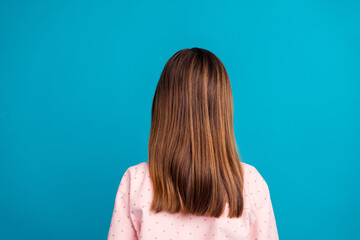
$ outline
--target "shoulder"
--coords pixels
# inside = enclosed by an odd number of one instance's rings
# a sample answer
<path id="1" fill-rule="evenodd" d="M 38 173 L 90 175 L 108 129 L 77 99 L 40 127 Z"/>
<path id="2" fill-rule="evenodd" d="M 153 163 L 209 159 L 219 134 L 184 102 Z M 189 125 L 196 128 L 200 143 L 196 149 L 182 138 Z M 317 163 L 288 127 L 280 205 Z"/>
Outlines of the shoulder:
<path id="1" fill-rule="evenodd" d="M 131 187 L 131 186 L 135 185 L 143 179 L 144 179 L 147 174 L 148 168 L 148 162 L 142 162 L 135 165 L 128 167 L 122 176 L 119 186 L 119 191 L 124 193 L 128 193 Z"/>
<path id="2" fill-rule="evenodd" d="M 248 181 L 253 180 L 251 181 L 265 184 L 264 183 L 266 184 L 265 180 L 256 167 L 247 163 L 241 162 L 242 165 L 244 170 L 244 174 L 246 177 Z M 246 179 L 245 180 L 246 182 Z"/>
<path id="3" fill-rule="evenodd" d="M 137 164 L 129 167 L 126 171 L 127 172 L 132 176 L 135 177 L 139 175 L 146 174 L 148 169 L 148 162 L 141 162 Z"/>
<path id="4" fill-rule="evenodd" d="M 145 173 L 146 170 L 147 172 L 148 166 L 148 162 L 142 162 L 140 163 L 139 163 L 135 165 L 133 165 L 127 168 L 124 174 L 125 175 L 129 175 L 129 177 L 132 177 L 137 175 L 141 173 Z"/>
<path id="5" fill-rule="evenodd" d="M 256 209 L 261 208 L 263 203 L 266 199 L 270 197 L 270 195 L 269 188 L 267 183 L 259 171 L 255 166 L 245 163 L 242 162 L 244 173 L 245 184 L 247 188 L 247 194 L 249 195 L 251 207 Z"/>

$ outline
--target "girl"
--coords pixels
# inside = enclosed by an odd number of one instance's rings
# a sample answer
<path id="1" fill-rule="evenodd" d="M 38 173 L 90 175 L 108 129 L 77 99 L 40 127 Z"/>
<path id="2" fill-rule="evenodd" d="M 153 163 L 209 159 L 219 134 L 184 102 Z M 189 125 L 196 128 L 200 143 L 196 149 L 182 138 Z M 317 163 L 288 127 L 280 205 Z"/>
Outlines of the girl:
<path id="1" fill-rule="evenodd" d="M 279 238 L 268 185 L 255 167 L 241 161 L 234 136 L 232 91 L 227 71 L 218 57 L 208 50 L 200 48 L 186 48 L 175 53 L 166 63 L 159 79 L 153 100 L 150 133 L 148 149 L 148 161 L 129 167 L 123 175 L 117 192 L 108 236 L 108 240 L 120 240 L 141 239 L 145 240 L 182 239 L 186 240 L 215 239 L 259 240 L 266 239 L 275 240 Z"/>

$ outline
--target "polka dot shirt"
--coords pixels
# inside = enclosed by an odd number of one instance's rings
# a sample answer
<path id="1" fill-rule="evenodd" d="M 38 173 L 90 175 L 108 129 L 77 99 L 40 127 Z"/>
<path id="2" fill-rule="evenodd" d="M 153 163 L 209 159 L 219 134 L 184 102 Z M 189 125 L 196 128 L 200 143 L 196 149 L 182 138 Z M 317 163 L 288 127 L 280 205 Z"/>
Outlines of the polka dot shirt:
<path id="1" fill-rule="evenodd" d="M 224 213 L 218 218 L 190 215 L 186 215 L 182 213 L 173 214 L 165 211 L 157 213 L 150 211 L 150 206 L 153 194 L 149 170 L 148 162 L 143 162 L 136 165 L 129 167 L 123 175 L 116 194 L 114 208 L 108 233 L 108 240 L 133 240 L 137 239 L 148 240 L 220 240 L 218 239 L 226 240 L 278 240 L 279 238 L 268 185 L 255 167 L 246 163 L 240 162 L 244 168 L 245 177 L 244 196 L 244 208 L 243 215 L 238 218 L 228 218 L 229 207 L 227 202 Z"/>

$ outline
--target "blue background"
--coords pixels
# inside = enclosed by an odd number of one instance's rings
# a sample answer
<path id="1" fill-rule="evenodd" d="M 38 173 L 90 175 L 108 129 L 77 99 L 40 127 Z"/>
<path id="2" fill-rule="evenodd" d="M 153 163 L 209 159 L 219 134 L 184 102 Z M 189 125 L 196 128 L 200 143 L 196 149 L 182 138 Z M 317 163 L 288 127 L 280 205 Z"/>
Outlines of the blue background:
<path id="1" fill-rule="evenodd" d="M 233 92 L 235 135 L 243 161 L 256 167 L 268 184 L 270 191 L 280 239 L 359 239 L 360 190 L 358 177 L 360 157 L 360 44 L 360 1 L 258 1 L 77 1 L 1 1 L 0 6 L 0 216 L 0 239 L 106 239 L 118 185 L 125 170 L 131 166 L 147 160 L 147 147 L 150 124 L 152 98 L 164 64 L 175 52 L 183 48 L 200 47 L 210 50 L 222 60 L 229 74 Z"/>

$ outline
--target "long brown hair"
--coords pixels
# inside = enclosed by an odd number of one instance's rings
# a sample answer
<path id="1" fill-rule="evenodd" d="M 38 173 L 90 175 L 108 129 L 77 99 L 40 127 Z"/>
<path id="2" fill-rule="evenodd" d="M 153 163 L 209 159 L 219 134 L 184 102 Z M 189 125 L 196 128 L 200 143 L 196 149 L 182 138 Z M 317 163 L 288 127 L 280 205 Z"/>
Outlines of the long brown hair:
<path id="1" fill-rule="evenodd" d="M 218 57 L 208 50 L 194 47 L 180 50 L 173 55 L 165 64 L 155 91 L 152 106 L 151 124 L 148 151 L 150 176 L 153 184 L 154 194 L 150 209 L 156 212 L 165 211 L 172 213 L 180 213 L 219 217 L 224 212 L 225 203 L 229 204 L 229 218 L 242 216 L 243 208 L 243 197 L 244 175 L 234 134 L 233 121 L 233 107 L 231 85 L 226 69 Z"/>

